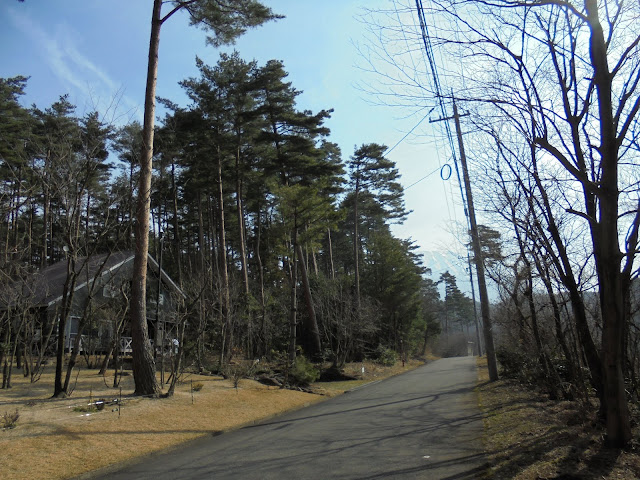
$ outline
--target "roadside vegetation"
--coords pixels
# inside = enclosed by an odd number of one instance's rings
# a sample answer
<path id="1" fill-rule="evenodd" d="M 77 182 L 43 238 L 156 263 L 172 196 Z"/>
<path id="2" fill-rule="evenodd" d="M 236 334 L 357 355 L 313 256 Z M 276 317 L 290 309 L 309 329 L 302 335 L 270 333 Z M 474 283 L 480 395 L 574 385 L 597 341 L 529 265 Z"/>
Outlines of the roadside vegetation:
<path id="1" fill-rule="evenodd" d="M 499 480 L 547 480 L 556 479 L 605 480 L 622 479 L 627 480 L 640 478 L 640 458 L 637 440 L 640 436 L 640 427 L 634 426 L 634 444 L 626 450 L 608 448 L 603 445 L 604 425 L 599 421 L 592 405 L 586 408 L 580 401 L 550 400 L 548 395 L 530 384 L 526 385 L 513 378 L 503 378 L 496 382 L 489 382 L 486 360 L 482 358 L 478 360 L 479 372 L 479 384 L 477 388 L 480 404 L 485 416 L 484 446 L 488 456 L 489 471 L 485 478 Z"/>
<path id="2" fill-rule="evenodd" d="M 633 442 L 634 408 L 640 389 L 638 293 L 640 289 L 637 255 L 640 250 L 639 165 L 640 105 L 640 37 L 635 26 L 640 14 L 639 3 L 586 0 L 582 2 L 518 0 L 447 0 L 432 2 L 398 0 L 392 8 L 368 11 L 364 17 L 370 28 L 370 45 L 362 46 L 364 68 L 380 75 L 369 91 L 384 103 L 399 104 L 420 118 L 426 110 L 431 121 L 438 117 L 451 119 L 439 124 L 456 157 L 469 159 L 469 179 L 478 217 L 478 235 L 485 243 L 481 253 L 475 244 L 473 254 L 498 286 L 499 299 L 491 308 L 491 333 L 509 336 L 502 352 L 535 368 L 547 379 L 546 392 L 559 398 L 583 398 L 595 391 L 598 402 L 584 412 L 588 417 L 599 411 L 606 422 L 605 444 L 625 449 Z M 472 208 L 462 230 L 473 229 Z M 494 371 L 490 345 L 487 341 L 490 370 Z"/>

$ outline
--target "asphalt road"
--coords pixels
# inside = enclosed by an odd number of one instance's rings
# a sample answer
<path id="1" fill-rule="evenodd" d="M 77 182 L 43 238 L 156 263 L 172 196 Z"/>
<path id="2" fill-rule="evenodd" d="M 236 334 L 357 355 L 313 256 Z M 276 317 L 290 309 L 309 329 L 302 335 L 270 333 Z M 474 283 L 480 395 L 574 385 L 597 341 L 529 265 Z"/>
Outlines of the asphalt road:
<path id="1" fill-rule="evenodd" d="M 390 478 L 444 480 L 476 479 L 480 476 L 485 460 L 481 445 L 482 418 L 473 389 L 477 379 L 475 357 L 462 357 L 439 360 L 402 375 L 364 386 L 325 402 L 232 432 L 191 442 L 183 448 L 147 457 L 139 463 L 129 464 L 117 471 L 109 471 L 96 478 L 113 480 L 136 479 L 170 480 L 183 479 L 373 479 Z"/>

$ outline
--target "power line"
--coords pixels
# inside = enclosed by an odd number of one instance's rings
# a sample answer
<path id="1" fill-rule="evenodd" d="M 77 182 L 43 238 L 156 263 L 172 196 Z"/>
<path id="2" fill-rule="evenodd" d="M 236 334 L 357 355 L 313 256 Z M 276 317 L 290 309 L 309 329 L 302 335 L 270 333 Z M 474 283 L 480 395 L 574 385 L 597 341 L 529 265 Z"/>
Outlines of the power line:
<path id="1" fill-rule="evenodd" d="M 425 17 L 422 0 L 416 0 L 416 8 L 418 16 L 425 53 L 432 73 L 434 87 L 440 108 L 443 119 L 448 116 L 445 107 L 438 71 Z M 444 121 L 446 135 L 449 141 L 449 146 L 451 151 L 463 205 L 465 205 L 465 195 L 462 186 L 463 185 L 458 165 L 454 140 L 449 123 Z M 464 207 L 464 212 L 468 224 L 469 218 L 466 207 Z"/>
<path id="2" fill-rule="evenodd" d="M 410 135 L 433 111 L 436 107 L 435 106 L 430 110 L 429 110 L 421 120 L 408 132 L 392 147 L 388 149 L 385 153 L 385 155 L 387 155 L 392 151 Z"/>
<path id="3" fill-rule="evenodd" d="M 439 167 L 433 171 L 429 173 L 410 185 L 404 188 L 404 192 L 405 191 L 421 182 L 436 173 L 440 171 L 441 173 L 444 168 L 444 165 L 443 167 Z M 445 166 L 447 165 L 446 163 Z"/>

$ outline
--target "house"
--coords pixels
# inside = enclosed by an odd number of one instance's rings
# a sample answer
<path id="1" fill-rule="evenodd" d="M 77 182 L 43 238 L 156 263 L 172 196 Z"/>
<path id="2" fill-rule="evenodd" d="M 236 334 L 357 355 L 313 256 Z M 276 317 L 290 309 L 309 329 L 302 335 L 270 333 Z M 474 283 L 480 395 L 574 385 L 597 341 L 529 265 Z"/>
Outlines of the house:
<path id="1" fill-rule="evenodd" d="M 131 342 L 129 322 L 129 301 L 134 259 L 134 251 L 124 251 L 78 258 L 74 269 L 75 283 L 72 302 L 65 330 L 65 349 L 70 350 L 78 333 L 78 326 L 84 316 L 85 322 L 80 347 L 84 353 L 101 353 L 108 351 L 115 334 L 120 335 L 120 353 L 131 353 Z M 149 254 L 148 259 L 147 292 L 147 319 L 150 339 L 155 346 L 171 343 L 177 320 L 177 300 L 185 294 Z M 38 271 L 28 288 L 31 308 L 37 309 L 45 325 L 57 321 L 64 298 L 64 287 L 69 277 L 67 259 Z"/>

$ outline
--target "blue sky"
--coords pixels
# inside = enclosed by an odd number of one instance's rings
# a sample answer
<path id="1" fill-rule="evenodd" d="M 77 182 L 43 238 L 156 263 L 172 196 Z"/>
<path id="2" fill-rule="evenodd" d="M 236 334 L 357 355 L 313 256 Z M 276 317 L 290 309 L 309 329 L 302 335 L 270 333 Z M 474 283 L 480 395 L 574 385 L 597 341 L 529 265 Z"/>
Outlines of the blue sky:
<path id="1" fill-rule="evenodd" d="M 13 0 L 4 0 L 0 6 L 0 77 L 23 75 L 30 76 L 24 104 L 45 108 L 66 92 L 81 114 L 97 108 L 106 120 L 121 124 L 134 119 L 141 120 L 145 81 L 152 1 L 132 0 L 26 0 L 23 4 Z M 354 146 L 372 142 L 393 146 L 413 128 L 422 116 L 407 110 L 371 104 L 375 101 L 355 85 L 376 80 L 355 65 L 362 63 L 362 58 L 353 44 L 361 42 L 365 34 L 363 24 L 357 20 L 363 5 L 369 8 L 394 6 L 392 0 L 265 0 L 266 5 L 287 18 L 260 27 L 239 39 L 235 47 L 246 60 L 256 59 L 261 64 L 272 58 L 282 60 L 294 86 L 303 92 L 298 99 L 299 108 L 314 110 L 333 108 L 334 112 L 328 124 L 332 132 L 330 139 L 341 146 L 344 159 L 353 154 Z M 406 223 L 393 229 L 397 236 L 414 239 L 424 251 L 460 249 L 458 243 L 452 235 L 453 223 L 464 220 L 454 177 L 445 183 L 437 172 L 406 190 L 406 206 L 413 211 Z M 208 64 L 216 64 L 221 51 L 205 46 L 204 32 L 189 26 L 186 17 L 180 15 L 169 20 L 163 27 L 161 37 L 157 95 L 168 98 L 184 106 L 188 102 L 177 82 L 198 73 L 195 64 L 196 54 Z M 427 136 L 410 136 L 388 155 L 397 165 L 402 175 L 401 182 L 406 188 L 437 169 L 449 159 L 447 152 L 429 140 L 429 127 L 426 121 L 415 131 Z"/>

